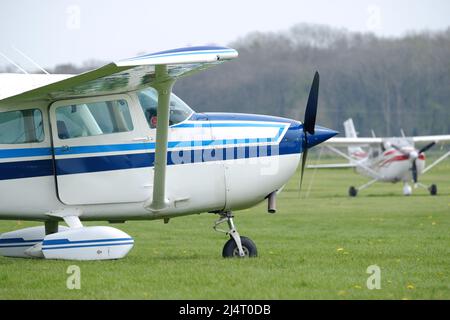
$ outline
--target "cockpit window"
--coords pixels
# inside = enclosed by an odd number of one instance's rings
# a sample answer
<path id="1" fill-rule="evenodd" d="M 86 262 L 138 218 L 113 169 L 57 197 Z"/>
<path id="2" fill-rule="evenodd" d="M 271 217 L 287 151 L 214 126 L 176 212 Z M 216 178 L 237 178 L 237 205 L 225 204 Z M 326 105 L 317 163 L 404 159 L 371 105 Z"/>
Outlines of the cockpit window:
<path id="1" fill-rule="evenodd" d="M 149 88 L 144 90 L 137 93 L 138 98 L 150 128 L 156 128 L 157 118 L 158 92 L 153 88 Z M 189 106 L 174 94 L 172 93 L 170 101 L 170 110 L 169 125 L 173 125 L 181 122 L 187 119 L 192 115 L 193 111 Z"/>
<path id="2" fill-rule="evenodd" d="M 0 112 L 0 144 L 12 144 L 35 143 L 44 141 L 43 119 L 41 111 L 38 109 L 28 109 L 26 110 L 17 110 L 4 112 Z"/>

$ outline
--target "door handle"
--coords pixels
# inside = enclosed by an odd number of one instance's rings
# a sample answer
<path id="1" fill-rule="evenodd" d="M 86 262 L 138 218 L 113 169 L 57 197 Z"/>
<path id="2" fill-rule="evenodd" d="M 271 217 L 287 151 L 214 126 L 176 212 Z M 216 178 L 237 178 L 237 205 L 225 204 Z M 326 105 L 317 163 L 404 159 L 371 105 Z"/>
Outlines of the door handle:
<path id="1" fill-rule="evenodd" d="M 70 149 L 71 148 L 67 145 L 63 145 L 62 147 L 61 145 L 61 151 L 64 152 L 68 152 Z"/>
<path id="2" fill-rule="evenodd" d="M 132 141 L 149 141 L 149 137 L 135 137 L 137 138 L 133 138 Z"/>

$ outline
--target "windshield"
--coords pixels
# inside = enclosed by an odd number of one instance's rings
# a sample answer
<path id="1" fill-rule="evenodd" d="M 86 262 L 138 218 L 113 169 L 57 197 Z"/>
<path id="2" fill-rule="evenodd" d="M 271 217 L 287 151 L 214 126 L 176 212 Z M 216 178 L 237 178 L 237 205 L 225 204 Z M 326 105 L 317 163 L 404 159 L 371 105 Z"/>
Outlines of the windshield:
<path id="1" fill-rule="evenodd" d="M 140 104 L 144 112 L 146 119 L 148 123 L 151 128 L 156 128 L 157 118 L 157 113 L 158 95 L 157 91 L 153 88 L 149 88 L 138 92 L 137 94 Z M 181 122 L 185 120 L 191 116 L 193 111 L 189 106 L 174 94 L 172 92 L 170 102 L 170 112 L 169 125 L 173 125 Z"/>

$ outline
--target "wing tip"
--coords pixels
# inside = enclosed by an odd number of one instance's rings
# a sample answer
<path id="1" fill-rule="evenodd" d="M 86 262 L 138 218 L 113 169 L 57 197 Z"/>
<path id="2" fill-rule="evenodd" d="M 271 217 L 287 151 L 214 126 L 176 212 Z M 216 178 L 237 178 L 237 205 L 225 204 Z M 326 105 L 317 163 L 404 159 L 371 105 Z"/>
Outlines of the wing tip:
<path id="1" fill-rule="evenodd" d="M 148 65 L 171 64 L 194 63 L 208 63 L 218 61 L 230 60 L 239 56 L 237 50 L 228 47 L 218 46 L 193 46 L 191 47 L 186 47 L 151 53 L 126 59 L 115 62 L 116 67 L 129 66 Z"/>

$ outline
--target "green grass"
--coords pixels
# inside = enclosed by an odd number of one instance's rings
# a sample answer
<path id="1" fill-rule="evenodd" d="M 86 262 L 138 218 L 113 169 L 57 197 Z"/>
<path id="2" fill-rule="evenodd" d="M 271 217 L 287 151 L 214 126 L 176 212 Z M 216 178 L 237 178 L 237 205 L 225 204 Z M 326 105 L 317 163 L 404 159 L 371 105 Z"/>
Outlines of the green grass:
<path id="1" fill-rule="evenodd" d="M 0 257 L 0 299 L 407 299 L 450 299 L 450 161 L 446 161 L 422 178 L 423 184 L 438 183 L 439 196 L 431 198 L 426 190 L 416 189 L 412 197 L 401 196 L 402 184 L 377 184 L 364 191 L 354 200 L 347 197 L 347 187 L 364 183 L 365 179 L 346 169 L 317 171 L 308 198 L 297 197 L 298 175 L 293 178 L 278 199 L 278 213 L 274 215 L 265 214 L 265 204 L 236 213 L 236 223 L 241 234 L 251 237 L 258 246 L 259 258 L 227 261 L 220 256 L 226 237 L 213 231 L 211 227 L 216 217 L 210 214 L 197 215 L 173 219 L 165 226 L 162 221 L 144 222 L 128 222 L 122 225 L 114 225 L 135 237 L 135 247 L 125 259 L 114 261 L 79 262 L 19 259 Z M 381 268 L 381 290 L 370 290 L 366 288 L 367 267 L 375 264 Z M 81 267 L 81 290 L 66 289 L 67 267 L 74 264 Z M 37 224 L 28 222 L 0 221 L 0 233 Z M 303 197 L 307 194 L 313 171 L 308 171 L 305 176 Z"/>

